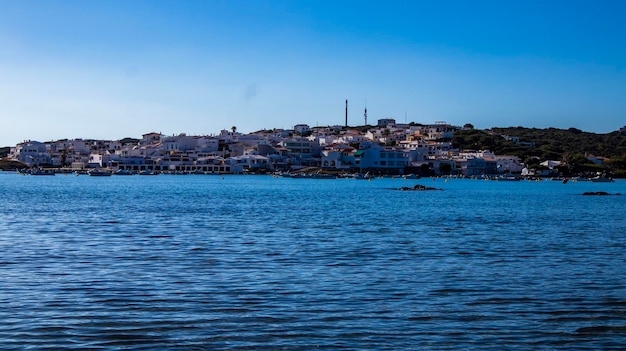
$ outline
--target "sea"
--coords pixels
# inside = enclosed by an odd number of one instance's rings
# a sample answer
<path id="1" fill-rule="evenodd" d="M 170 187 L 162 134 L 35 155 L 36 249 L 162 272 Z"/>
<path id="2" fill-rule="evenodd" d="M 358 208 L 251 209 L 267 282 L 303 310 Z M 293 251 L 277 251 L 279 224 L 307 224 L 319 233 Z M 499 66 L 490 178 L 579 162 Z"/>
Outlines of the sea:
<path id="1" fill-rule="evenodd" d="M 452 178 L 420 179 L 385 178 L 372 180 L 275 178 L 269 175 L 177 175 L 92 177 L 84 175 L 28 176 L 0 171 L 0 350 L 624 350 L 626 344 L 626 180 L 609 183 L 542 181 L 490 181 Z M 439 189 L 430 191 L 399 191 L 418 184 Z M 583 192 L 607 191 L 607 196 L 584 196 Z"/>

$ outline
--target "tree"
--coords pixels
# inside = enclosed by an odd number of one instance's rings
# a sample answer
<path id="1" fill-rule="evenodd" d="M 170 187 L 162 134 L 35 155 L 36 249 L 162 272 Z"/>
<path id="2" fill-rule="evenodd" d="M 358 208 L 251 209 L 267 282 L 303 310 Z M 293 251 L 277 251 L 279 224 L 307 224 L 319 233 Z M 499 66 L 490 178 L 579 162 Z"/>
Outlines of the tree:
<path id="1" fill-rule="evenodd" d="M 626 170 L 626 155 L 622 155 L 624 156 L 615 156 L 611 157 L 608 163 L 611 167 L 618 169 Z"/>

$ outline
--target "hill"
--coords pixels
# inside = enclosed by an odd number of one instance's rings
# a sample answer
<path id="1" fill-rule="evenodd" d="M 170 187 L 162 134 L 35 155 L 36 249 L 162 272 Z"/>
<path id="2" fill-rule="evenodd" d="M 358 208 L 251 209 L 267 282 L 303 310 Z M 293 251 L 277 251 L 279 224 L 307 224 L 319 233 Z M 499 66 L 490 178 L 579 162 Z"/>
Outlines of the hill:
<path id="1" fill-rule="evenodd" d="M 532 163 L 532 159 L 564 161 L 574 166 L 588 170 L 593 170 L 597 169 L 587 157 L 593 156 L 606 159 L 606 165 L 614 169 L 626 170 L 626 133 L 616 132 L 605 134 L 600 134 L 585 132 L 575 128 L 565 129 L 548 128 L 544 129 L 517 127 L 493 128 L 489 130 L 467 130 L 456 132 L 452 139 L 453 147 L 464 149 L 488 149 L 497 154 L 505 154 L 517 156 L 527 163 Z"/>

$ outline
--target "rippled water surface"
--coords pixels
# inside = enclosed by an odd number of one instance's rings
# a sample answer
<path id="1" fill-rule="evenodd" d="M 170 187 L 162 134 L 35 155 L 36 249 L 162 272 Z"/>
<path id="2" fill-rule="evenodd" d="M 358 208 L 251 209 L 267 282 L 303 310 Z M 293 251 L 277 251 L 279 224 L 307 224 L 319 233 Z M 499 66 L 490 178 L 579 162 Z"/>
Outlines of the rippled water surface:
<path id="1" fill-rule="evenodd" d="M 107 177 L 69 176 L 39 177 L 0 172 L 0 348 L 4 350 L 78 349 L 83 350 L 304 350 L 319 349 L 374 350 L 443 349 L 454 350 L 619 350 L 626 342 L 626 183 L 490 182 L 471 180 L 326 180 L 273 178 L 269 176 L 121 176 Z M 442 191 L 410 192 L 393 190 L 415 184 L 439 187 Z M 581 196 L 584 191 L 605 191 L 622 196 Z"/>

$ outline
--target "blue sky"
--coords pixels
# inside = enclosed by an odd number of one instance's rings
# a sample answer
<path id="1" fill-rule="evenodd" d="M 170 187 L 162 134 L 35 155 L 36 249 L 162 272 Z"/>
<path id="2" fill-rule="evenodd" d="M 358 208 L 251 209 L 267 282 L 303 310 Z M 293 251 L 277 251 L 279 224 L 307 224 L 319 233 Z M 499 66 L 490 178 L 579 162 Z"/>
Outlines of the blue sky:
<path id="1" fill-rule="evenodd" d="M 234 125 L 244 133 L 266 128 L 291 128 L 294 124 L 325 125 L 344 124 L 344 99 L 350 100 L 349 125 L 363 125 L 363 109 L 367 103 L 369 124 L 380 118 L 394 118 L 400 122 L 432 123 L 439 120 L 459 125 L 472 122 L 477 128 L 516 126 L 570 128 L 606 134 L 626 125 L 626 1 L 323 1 L 265 1 L 261 0 L 197 1 L 64 1 L 0 0 L 0 145 L 13 145 L 26 139 L 45 141 L 66 138 L 118 139 L 154 131 L 166 134 L 215 134 Z"/>

